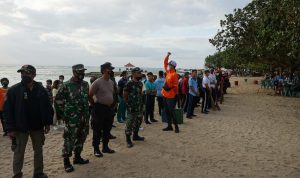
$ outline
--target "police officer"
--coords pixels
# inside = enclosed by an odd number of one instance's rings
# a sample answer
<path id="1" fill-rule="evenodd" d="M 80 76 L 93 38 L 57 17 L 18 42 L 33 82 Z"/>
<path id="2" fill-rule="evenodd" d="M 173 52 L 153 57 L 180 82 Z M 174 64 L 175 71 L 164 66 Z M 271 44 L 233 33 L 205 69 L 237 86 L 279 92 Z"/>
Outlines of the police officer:
<path id="1" fill-rule="evenodd" d="M 86 160 L 81 157 L 81 151 L 82 153 L 84 143 L 88 134 L 89 128 L 89 103 L 88 96 L 89 86 L 87 82 L 83 81 L 85 74 L 85 70 L 84 65 L 80 64 L 72 66 L 73 73 L 73 77 L 68 81 L 64 83 L 57 93 L 55 102 L 57 103 L 56 108 L 57 113 L 65 122 L 65 128 L 63 136 L 64 140 L 62 155 L 64 158 L 64 167 L 66 172 L 71 172 L 75 171 L 68 158 L 72 156 L 72 151 L 74 151 L 75 156 L 73 162 L 75 164 L 85 164 L 89 163 L 89 160 Z"/>
<path id="2" fill-rule="evenodd" d="M 145 138 L 138 135 L 139 129 L 142 122 L 143 114 L 143 83 L 140 81 L 142 77 L 142 73 L 141 75 L 142 70 L 137 67 L 132 70 L 132 80 L 129 81 L 126 85 L 124 89 L 123 94 L 127 108 L 127 112 L 126 127 L 125 132 L 126 136 L 127 146 L 129 148 L 133 147 L 133 142 L 132 144 L 131 137 L 133 131 L 133 140 L 136 141 L 144 141 Z"/>
<path id="3" fill-rule="evenodd" d="M 102 152 L 110 154 L 115 153 L 115 151 L 109 148 L 108 144 L 110 137 L 110 132 L 112 128 L 113 120 L 115 113 L 114 108 L 115 110 L 116 102 L 114 99 L 114 83 L 111 79 L 111 73 L 115 67 L 112 67 L 111 63 L 107 62 L 100 66 L 102 77 L 98 79 L 92 84 L 89 92 L 89 96 L 90 102 L 93 107 L 94 116 L 91 123 L 93 131 L 93 139 L 94 155 L 97 157 L 102 157 L 103 155 L 100 151 L 99 147 L 101 136 L 103 143 L 102 148 Z"/>

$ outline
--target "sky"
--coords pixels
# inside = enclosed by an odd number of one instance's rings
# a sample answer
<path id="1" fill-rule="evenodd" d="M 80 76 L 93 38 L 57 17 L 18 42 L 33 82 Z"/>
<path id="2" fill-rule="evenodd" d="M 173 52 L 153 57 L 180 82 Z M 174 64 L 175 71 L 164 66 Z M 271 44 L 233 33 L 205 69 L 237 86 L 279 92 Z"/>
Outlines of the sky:
<path id="1" fill-rule="evenodd" d="M 123 66 L 129 62 L 139 67 L 162 67 L 163 59 L 168 51 L 172 53 L 171 58 L 177 62 L 179 68 L 203 68 L 205 57 L 215 52 L 215 48 L 207 41 L 217 33 L 220 20 L 225 18 L 225 14 L 232 13 L 234 8 L 242 8 L 252 0 L 0 0 L 0 65 L 7 64 L 26 64 L 60 66 L 69 66 L 79 63 L 89 66 L 98 66 L 107 61 L 118 67 Z"/>

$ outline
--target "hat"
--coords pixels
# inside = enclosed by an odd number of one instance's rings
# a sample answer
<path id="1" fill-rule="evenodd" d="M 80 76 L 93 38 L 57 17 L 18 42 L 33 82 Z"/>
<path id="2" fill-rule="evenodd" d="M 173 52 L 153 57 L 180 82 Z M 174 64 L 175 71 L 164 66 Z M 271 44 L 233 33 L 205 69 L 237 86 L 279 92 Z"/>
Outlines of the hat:
<path id="1" fill-rule="evenodd" d="M 105 62 L 107 63 L 102 64 L 100 67 L 101 70 L 108 69 L 112 70 L 115 69 L 110 62 Z"/>
<path id="2" fill-rule="evenodd" d="M 35 67 L 34 67 L 31 65 L 24 65 L 20 68 L 22 69 L 20 69 L 16 72 L 27 72 L 32 74 L 36 74 L 36 70 Z"/>
<path id="3" fill-rule="evenodd" d="M 83 64 L 75 64 L 77 65 L 73 65 L 72 68 L 73 71 L 77 71 L 88 70 L 86 69 L 85 69 Z"/>
<path id="4" fill-rule="evenodd" d="M 138 67 L 134 67 L 136 68 L 133 68 L 131 72 L 134 73 L 143 72 L 143 70 L 142 70 Z"/>
<path id="5" fill-rule="evenodd" d="M 175 69 L 177 65 L 177 63 L 175 61 L 171 60 L 168 64 L 174 66 Z"/>

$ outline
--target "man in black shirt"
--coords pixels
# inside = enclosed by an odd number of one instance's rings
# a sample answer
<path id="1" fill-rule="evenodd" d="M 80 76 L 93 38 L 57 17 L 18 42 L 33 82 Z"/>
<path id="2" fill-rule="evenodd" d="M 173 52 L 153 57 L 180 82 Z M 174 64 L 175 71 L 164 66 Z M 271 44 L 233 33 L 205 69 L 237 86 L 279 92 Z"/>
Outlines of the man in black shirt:
<path id="1" fill-rule="evenodd" d="M 13 168 L 14 178 L 19 178 L 23 176 L 22 170 L 24 159 L 24 155 L 29 136 L 31 137 L 34 153 L 34 178 L 47 178 L 47 175 L 43 173 L 43 147 L 45 139 L 45 134 L 49 132 L 51 123 L 53 125 L 53 109 L 50 103 L 47 91 L 41 84 L 33 80 L 36 75 L 36 69 L 30 65 L 26 65 L 17 71 L 21 73 L 22 81 L 13 86 L 8 90 L 4 108 L 3 116 L 7 127 L 8 134 L 12 140 L 12 149 L 14 153 L 13 160 Z"/>

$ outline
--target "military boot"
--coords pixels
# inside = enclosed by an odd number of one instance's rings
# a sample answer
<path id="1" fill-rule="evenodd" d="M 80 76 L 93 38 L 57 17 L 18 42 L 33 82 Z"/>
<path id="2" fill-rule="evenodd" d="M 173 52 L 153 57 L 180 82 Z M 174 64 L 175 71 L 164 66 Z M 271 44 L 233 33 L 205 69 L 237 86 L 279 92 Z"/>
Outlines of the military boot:
<path id="1" fill-rule="evenodd" d="M 144 137 L 140 137 L 138 134 L 138 132 L 134 132 L 133 137 L 133 141 L 143 141 L 146 139 Z"/>
<path id="2" fill-rule="evenodd" d="M 133 144 L 131 140 L 131 136 L 127 134 L 126 135 L 126 140 L 128 149 L 129 148 L 133 147 Z"/>
<path id="3" fill-rule="evenodd" d="M 69 173 L 74 171 L 74 169 L 70 162 L 69 158 L 64 158 L 64 168 L 67 173 Z"/>
<path id="4" fill-rule="evenodd" d="M 80 154 L 75 154 L 75 157 L 73 161 L 74 164 L 80 164 L 81 165 L 90 163 L 89 162 L 89 161 L 87 158 L 86 160 L 81 157 Z"/>

